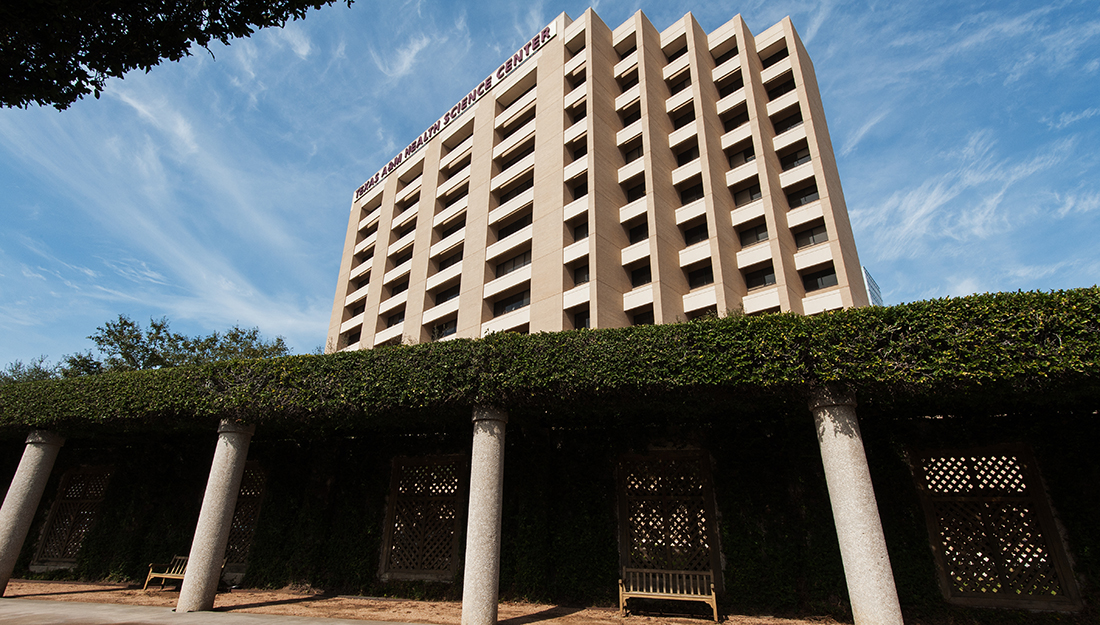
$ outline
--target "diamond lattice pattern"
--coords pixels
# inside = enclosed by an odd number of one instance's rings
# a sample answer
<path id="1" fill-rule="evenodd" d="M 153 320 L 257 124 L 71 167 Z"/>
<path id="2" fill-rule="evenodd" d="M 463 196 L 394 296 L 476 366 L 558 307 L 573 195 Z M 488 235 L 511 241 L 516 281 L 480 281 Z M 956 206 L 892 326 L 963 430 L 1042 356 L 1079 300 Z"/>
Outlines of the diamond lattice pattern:
<path id="1" fill-rule="evenodd" d="M 231 525 L 226 551 L 227 564 L 237 564 L 246 562 L 254 533 L 266 482 L 266 473 L 257 465 L 248 465 L 245 470 L 238 496 Z"/>
<path id="2" fill-rule="evenodd" d="M 75 563 L 77 555 L 87 534 L 93 526 L 111 476 L 111 468 L 91 468 L 67 472 L 62 478 L 57 497 L 50 514 L 43 538 L 35 558 L 35 563 L 48 562 L 52 564 Z"/>
<path id="3" fill-rule="evenodd" d="M 388 529 L 391 533 L 390 546 L 385 565 L 386 571 L 408 573 L 449 573 L 454 565 L 454 550 L 458 520 L 461 468 L 461 460 L 448 458 L 437 461 L 421 461 L 395 462 L 395 491 L 392 495 L 393 523 Z"/>
<path id="4" fill-rule="evenodd" d="M 654 458 L 623 463 L 624 478 L 623 486 L 628 518 L 629 568 L 689 571 L 708 571 L 711 567 L 711 551 L 707 528 L 707 510 L 701 462 L 698 458 Z"/>

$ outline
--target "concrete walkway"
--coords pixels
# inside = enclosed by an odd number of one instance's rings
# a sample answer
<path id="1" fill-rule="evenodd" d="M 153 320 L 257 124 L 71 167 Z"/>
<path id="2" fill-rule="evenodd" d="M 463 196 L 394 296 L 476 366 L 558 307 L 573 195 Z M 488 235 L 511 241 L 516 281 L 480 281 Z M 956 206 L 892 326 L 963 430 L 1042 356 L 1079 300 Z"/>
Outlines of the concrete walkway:
<path id="1" fill-rule="evenodd" d="M 222 625 L 260 625 L 264 624 L 285 625 L 409 625 L 389 622 L 286 616 L 264 614 L 211 612 L 175 613 L 172 608 L 113 604 L 105 604 L 11 598 L 0 598 L 0 624 L 7 625 L 195 625 L 203 624 Z"/>

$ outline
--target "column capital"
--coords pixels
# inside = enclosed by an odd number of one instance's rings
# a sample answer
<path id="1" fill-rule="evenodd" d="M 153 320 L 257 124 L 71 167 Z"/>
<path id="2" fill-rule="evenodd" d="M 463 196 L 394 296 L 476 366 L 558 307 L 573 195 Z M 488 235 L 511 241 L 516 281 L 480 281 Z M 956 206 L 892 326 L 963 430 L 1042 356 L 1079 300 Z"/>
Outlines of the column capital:
<path id="1" fill-rule="evenodd" d="M 33 443 L 60 446 L 64 445 L 66 439 L 62 436 L 54 432 L 46 430 L 32 430 L 29 434 L 25 442 L 27 444 Z"/>
<path id="2" fill-rule="evenodd" d="M 224 419 L 219 422 L 218 432 L 219 434 L 226 433 L 240 433 L 249 435 L 253 435 L 255 431 L 255 424 L 245 424 L 229 419 Z"/>
<path id="3" fill-rule="evenodd" d="M 473 410 L 472 420 L 475 424 L 480 421 L 500 421 L 504 423 L 508 422 L 508 412 L 494 407 L 479 406 L 475 406 Z"/>
<path id="4" fill-rule="evenodd" d="M 830 386 L 812 389 L 812 394 L 808 404 L 810 410 L 815 411 L 819 409 L 835 406 L 847 406 L 853 408 L 857 407 L 857 403 L 853 392 Z"/>

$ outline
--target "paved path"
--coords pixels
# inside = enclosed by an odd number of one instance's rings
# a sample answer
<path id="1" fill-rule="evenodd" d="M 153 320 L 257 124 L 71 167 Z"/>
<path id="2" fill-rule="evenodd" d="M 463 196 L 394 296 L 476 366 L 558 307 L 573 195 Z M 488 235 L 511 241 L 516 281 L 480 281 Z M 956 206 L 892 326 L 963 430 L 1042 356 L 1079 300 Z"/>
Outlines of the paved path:
<path id="1" fill-rule="evenodd" d="M 201 624 L 228 625 L 404 625 L 399 623 L 357 620 L 320 618 L 243 613 L 207 612 L 176 614 L 172 608 L 113 604 L 103 604 L 11 598 L 0 598 L 0 624 L 7 625 L 197 625 Z"/>

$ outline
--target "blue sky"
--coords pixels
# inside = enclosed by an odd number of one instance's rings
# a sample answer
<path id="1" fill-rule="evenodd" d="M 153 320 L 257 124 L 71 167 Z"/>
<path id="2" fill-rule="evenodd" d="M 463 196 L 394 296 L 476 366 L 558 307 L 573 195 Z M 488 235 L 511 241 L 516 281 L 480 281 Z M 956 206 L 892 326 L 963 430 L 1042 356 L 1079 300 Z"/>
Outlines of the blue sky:
<path id="1" fill-rule="evenodd" d="M 0 364 L 46 355 L 51 361 L 94 346 L 85 338 L 104 322 L 124 313 L 139 321 L 167 315 L 176 331 L 202 335 L 238 324 L 285 338 L 295 351 L 306 352 L 324 343 L 352 192 L 528 38 L 562 11 L 576 18 L 590 5 L 576 2 L 358 2 L 349 8 L 340 4 L 309 13 L 307 19 L 187 58 L 108 82 L 102 99 L 85 99 L 62 113 L 50 108 L 0 109 Z M 790 14 L 814 61 L 861 260 L 878 280 L 887 304 L 988 291 L 1074 288 L 1097 284 L 1100 267 L 1100 3 L 1094 2 L 799 2 L 753 0 L 746 2 L 599 2 L 591 5 L 612 28 L 641 8 L 660 30 L 690 10 L 708 32 L 740 12 L 755 34 Z"/>

